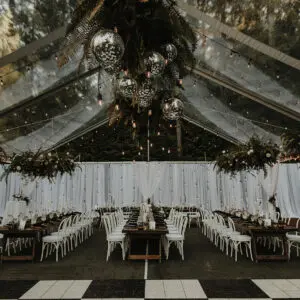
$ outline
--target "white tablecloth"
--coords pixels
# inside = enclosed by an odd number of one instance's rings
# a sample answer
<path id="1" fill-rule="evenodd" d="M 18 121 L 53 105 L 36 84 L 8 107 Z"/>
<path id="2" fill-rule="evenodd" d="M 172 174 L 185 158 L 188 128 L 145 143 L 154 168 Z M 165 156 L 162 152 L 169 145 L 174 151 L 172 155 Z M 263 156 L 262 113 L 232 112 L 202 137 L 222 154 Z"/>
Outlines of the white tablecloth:
<path id="1" fill-rule="evenodd" d="M 24 217 L 28 215 L 28 209 L 27 205 L 25 201 L 8 201 L 6 204 L 5 211 L 3 216 L 2 225 L 5 225 L 12 221 L 12 218 L 16 218 L 17 220 L 20 216 Z"/>

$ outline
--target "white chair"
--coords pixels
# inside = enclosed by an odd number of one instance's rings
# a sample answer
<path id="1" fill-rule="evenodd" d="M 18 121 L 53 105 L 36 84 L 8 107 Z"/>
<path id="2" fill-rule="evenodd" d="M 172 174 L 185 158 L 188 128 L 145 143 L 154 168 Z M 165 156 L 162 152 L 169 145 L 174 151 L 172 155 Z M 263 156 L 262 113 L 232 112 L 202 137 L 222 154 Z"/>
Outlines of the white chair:
<path id="1" fill-rule="evenodd" d="M 166 234 L 164 242 L 164 246 L 166 258 L 168 261 L 169 253 L 169 249 L 172 243 L 175 243 L 178 249 L 180 254 L 181 254 L 182 260 L 184 260 L 184 251 L 183 247 L 184 245 L 185 233 L 188 221 L 188 218 L 185 216 L 181 216 L 180 219 L 179 232 L 177 233 L 172 233 Z"/>
<path id="2" fill-rule="evenodd" d="M 189 229 L 193 220 L 194 222 L 195 220 L 195 222 L 198 228 L 199 226 L 200 228 L 200 212 L 190 212 L 188 216 L 189 218 Z"/>
<path id="3" fill-rule="evenodd" d="M 298 231 L 294 232 L 296 233 L 288 233 L 286 234 L 288 246 L 288 256 L 290 260 L 291 248 L 294 247 L 295 247 L 297 251 L 297 256 L 299 256 L 300 237 L 300 235 Z M 299 217 L 296 223 L 296 228 L 298 229 L 300 219 Z"/>
<path id="4" fill-rule="evenodd" d="M 126 235 L 122 233 L 113 233 L 112 230 L 112 226 L 111 222 L 114 218 L 110 216 L 104 216 L 103 219 L 104 224 L 106 233 L 107 247 L 107 256 L 106 260 L 108 261 L 109 258 L 111 253 L 114 249 L 117 244 L 121 245 L 122 253 L 122 257 L 124 261 L 127 250 L 127 246 Z"/>
<path id="5" fill-rule="evenodd" d="M 48 253 L 50 252 L 51 254 L 51 248 L 50 251 L 49 251 L 49 247 L 54 247 L 54 248 L 56 252 L 56 263 L 58 260 L 58 253 L 60 248 L 61 250 L 61 257 L 63 258 L 65 251 L 65 230 L 67 223 L 68 219 L 66 218 L 62 220 L 59 226 L 57 234 L 49 235 L 42 238 L 42 246 L 41 257 L 40 261 L 43 261 L 44 252 L 46 249 L 46 258 L 48 257 Z"/>
<path id="6" fill-rule="evenodd" d="M 242 249 L 242 245 L 244 244 L 246 248 L 246 255 L 248 258 L 248 248 L 250 252 L 250 257 L 253 262 L 252 250 L 251 245 L 251 240 L 252 240 L 251 236 L 245 235 L 239 234 L 241 235 L 233 234 L 229 236 L 229 243 L 231 243 L 231 258 L 233 254 L 233 249 L 235 252 L 235 260 L 237 263 L 237 254 L 239 249 L 242 255 L 243 254 Z M 229 216 L 228 219 L 228 223 L 233 232 L 235 232 L 235 226 L 233 221 Z"/>

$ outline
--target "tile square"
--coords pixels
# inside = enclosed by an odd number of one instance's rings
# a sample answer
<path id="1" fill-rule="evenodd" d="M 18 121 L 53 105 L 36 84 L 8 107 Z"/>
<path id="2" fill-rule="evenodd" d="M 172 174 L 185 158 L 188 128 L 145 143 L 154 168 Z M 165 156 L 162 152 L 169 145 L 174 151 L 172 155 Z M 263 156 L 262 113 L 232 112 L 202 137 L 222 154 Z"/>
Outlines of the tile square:
<path id="1" fill-rule="evenodd" d="M 145 287 L 145 298 L 150 299 L 163 299 L 166 297 L 164 287 L 163 280 L 146 280 Z"/>
<path id="2" fill-rule="evenodd" d="M 25 293 L 24 293 L 20 299 L 41 299 L 44 294 L 54 285 L 56 281 L 52 280 L 48 280 L 44 281 L 41 281 L 37 282 L 34 286 Z"/>
<path id="3" fill-rule="evenodd" d="M 274 280 L 276 279 L 272 280 L 272 284 L 278 288 L 283 291 L 300 291 L 300 288 L 295 285 L 291 282 L 288 280 L 282 279 Z"/>
<path id="4" fill-rule="evenodd" d="M 181 280 L 182 285 L 186 296 L 188 298 L 196 299 L 194 298 L 202 299 L 207 298 L 205 293 L 202 288 L 198 280 Z"/>
<path id="5" fill-rule="evenodd" d="M 74 280 L 72 285 L 66 291 L 61 298 L 62 299 L 81 299 L 88 288 L 92 281 L 93 280 Z"/>
<path id="6" fill-rule="evenodd" d="M 145 280 L 105 280 L 101 281 L 95 280 L 90 285 L 84 294 L 83 298 L 144 298 L 145 288 Z"/>
<path id="7" fill-rule="evenodd" d="M 169 299 L 185 299 L 186 297 L 181 280 L 163 280 L 163 282 L 165 293 L 165 297 Z"/>
<path id="8" fill-rule="evenodd" d="M 38 281 L 36 280 L 1 280 L 0 283 L 0 299 L 18 299 L 35 285 Z"/>
<path id="9" fill-rule="evenodd" d="M 73 280 L 59 280 L 61 281 L 57 281 L 42 295 L 41 299 L 61 299 L 62 297 L 66 292 L 73 284 L 74 283 Z"/>
<path id="10" fill-rule="evenodd" d="M 289 279 L 288 281 L 300 289 L 300 279 Z"/>
<path id="11" fill-rule="evenodd" d="M 277 287 L 273 284 L 272 280 L 265 280 L 261 279 L 263 280 L 253 280 L 253 284 L 254 283 L 267 295 L 271 298 L 290 298 L 286 293 Z"/>
<path id="12" fill-rule="evenodd" d="M 249 279 L 243 279 L 239 280 L 200 280 L 200 283 L 204 291 L 208 298 L 268 298 L 268 295 L 263 292 L 258 286 Z"/>

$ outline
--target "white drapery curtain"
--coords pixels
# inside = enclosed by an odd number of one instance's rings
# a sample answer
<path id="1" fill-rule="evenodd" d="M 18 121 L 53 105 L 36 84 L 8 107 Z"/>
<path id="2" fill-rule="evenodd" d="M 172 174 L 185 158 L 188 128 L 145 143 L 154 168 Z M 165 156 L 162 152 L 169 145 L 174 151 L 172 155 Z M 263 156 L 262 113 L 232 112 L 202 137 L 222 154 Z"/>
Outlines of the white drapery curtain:
<path id="1" fill-rule="evenodd" d="M 300 164 L 281 164 L 268 170 L 268 176 L 264 178 L 263 172 L 242 172 L 232 178 L 228 175 L 216 172 L 213 163 L 186 163 L 152 162 L 148 164 L 144 163 L 82 163 L 75 171 L 72 176 L 66 174 L 62 176 L 58 175 L 54 182 L 50 183 L 47 179 L 38 179 L 25 187 L 19 174 L 10 174 L 7 181 L 0 181 L 0 216 L 3 216 L 6 204 L 9 200 L 13 200 L 13 195 L 21 192 L 30 198 L 29 211 L 36 212 L 41 215 L 51 211 L 60 211 L 69 209 L 74 209 L 82 212 L 90 210 L 96 206 L 138 206 L 149 197 L 154 204 L 162 206 L 192 205 L 201 206 L 212 210 L 230 208 L 248 209 L 252 214 L 258 211 L 265 212 L 268 198 L 275 192 L 277 193 L 277 200 L 283 216 L 300 217 Z M 149 177 L 149 181 L 145 182 Z"/>
<path id="2" fill-rule="evenodd" d="M 154 194 L 163 177 L 165 168 L 165 164 L 164 163 L 156 162 L 139 162 L 134 164 L 134 170 L 136 175 L 135 177 L 137 186 L 143 197 L 143 202 L 144 202 L 149 198 L 151 198 Z"/>

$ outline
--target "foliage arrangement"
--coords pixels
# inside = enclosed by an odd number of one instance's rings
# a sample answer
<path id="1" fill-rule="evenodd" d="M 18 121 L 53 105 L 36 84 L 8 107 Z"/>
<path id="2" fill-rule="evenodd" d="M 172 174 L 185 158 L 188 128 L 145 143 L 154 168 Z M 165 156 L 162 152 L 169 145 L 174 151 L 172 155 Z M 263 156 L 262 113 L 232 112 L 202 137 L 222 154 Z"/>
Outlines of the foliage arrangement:
<path id="1" fill-rule="evenodd" d="M 23 177 L 37 178 L 35 177 L 47 178 L 51 181 L 59 174 L 67 173 L 71 175 L 77 166 L 73 159 L 69 155 L 68 153 L 64 154 L 59 154 L 51 152 L 45 152 L 40 150 L 35 153 L 30 151 L 25 152 L 21 154 L 14 154 L 11 159 L 10 164 L 5 166 L 5 170 L 1 178 L 7 177 L 10 173 L 20 173 Z"/>
<path id="2" fill-rule="evenodd" d="M 152 102 L 157 102 L 161 106 L 170 99 L 177 100 L 166 105 L 163 117 L 178 118 L 182 115 L 182 110 L 177 113 L 176 108 L 184 106 L 180 101 L 182 78 L 187 75 L 187 68 L 192 69 L 195 63 L 194 52 L 196 45 L 197 39 L 194 31 L 178 10 L 176 1 L 170 0 L 159 1 L 155 0 L 118 0 L 114 1 L 104 0 L 84 0 L 79 2 L 68 27 L 66 37 L 58 58 L 58 65 L 63 66 L 83 45 L 84 51 L 80 66 L 89 69 L 99 68 L 99 79 L 102 75 L 103 69 L 115 79 L 113 86 L 114 90 L 113 95 L 114 103 L 109 110 L 110 124 L 115 123 L 117 119 L 125 118 L 125 123 L 137 123 L 136 115 L 146 109 L 150 109 Z M 100 86 L 98 100 L 102 102 L 101 88 Z M 157 111 L 162 114 L 161 110 Z"/>
<path id="3" fill-rule="evenodd" d="M 282 141 L 283 151 L 280 161 L 285 163 L 290 162 L 294 163 L 296 162 L 300 162 L 300 134 L 292 133 L 286 133 L 281 136 Z"/>
<path id="4" fill-rule="evenodd" d="M 218 169 L 218 171 L 222 171 L 226 173 L 229 173 L 234 176 L 237 172 L 244 171 L 259 170 L 263 170 L 266 177 L 267 173 L 267 166 L 273 166 L 277 161 L 280 151 L 277 145 L 270 142 L 262 142 L 258 137 L 253 137 L 245 144 L 236 146 L 231 149 L 227 152 L 223 150 L 223 153 L 217 157 L 215 165 Z"/>

